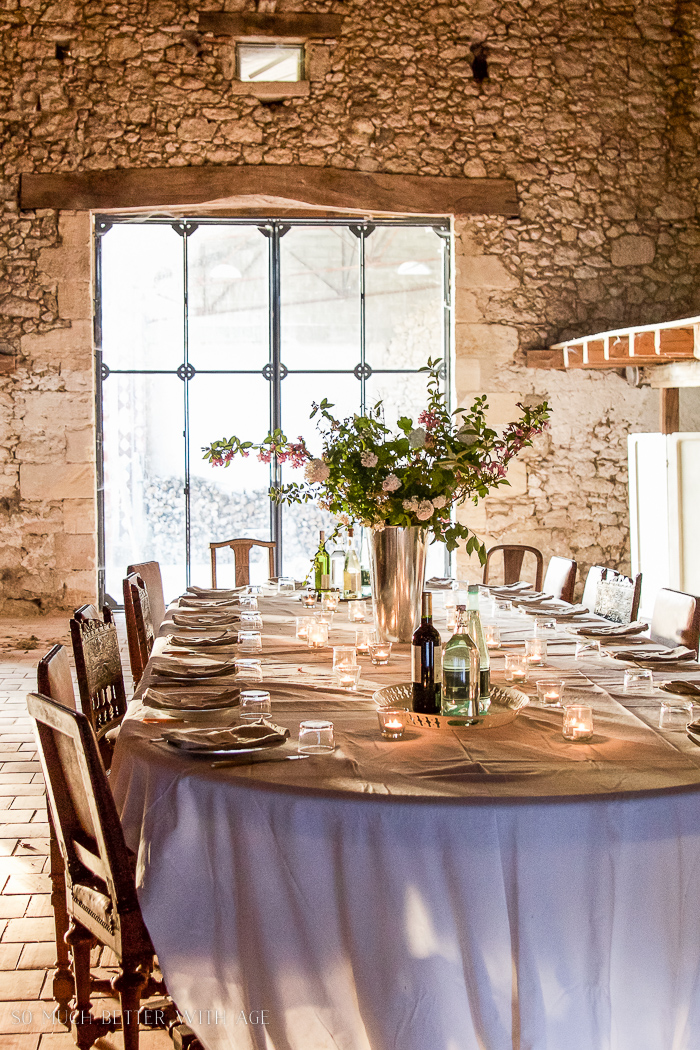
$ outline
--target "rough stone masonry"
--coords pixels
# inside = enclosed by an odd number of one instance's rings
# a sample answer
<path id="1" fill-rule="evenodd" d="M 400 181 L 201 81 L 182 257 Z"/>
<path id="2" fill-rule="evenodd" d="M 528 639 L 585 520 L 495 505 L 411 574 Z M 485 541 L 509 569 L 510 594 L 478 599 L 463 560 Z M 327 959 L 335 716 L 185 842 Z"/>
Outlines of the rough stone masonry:
<path id="1" fill-rule="evenodd" d="M 198 15 L 205 11 L 254 11 L 252 0 L 163 0 L 127 2 L 0 0 L 2 166 L 0 236 L 0 571 L 4 612 L 67 607 L 95 597 L 95 480 L 91 254 L 91 220 L 89 214 L 20 213 L 17 202 L 19 173 L 216 164 L 304 165 L 414 174 L 513 178 L 522 208 L 518 220 L 476 217 L 455 223 L 457 396 L 487 392 L 494 423 L 509 420 L 519 399 L 547 396 L 553 405 L 553 428 L 511 473 L 512 488 L 463 513 L 487 542 L 514 539 L 577 558 L 582 569 L 597 561 L 625 568 L 628 557 L 626 433 L 656 429 L 657 392 L 633 388 L 618 374 L 526 370 L 523 352 L 575 334 L 699 314 L 700 229 L 697 222 L 700 34 L 700 6 L 690 0 L 476 0 L 464 3 L 394 0 L 278 3 L 276 11 L 333 12 L 346 16 L 341 36 L 310 47 L 310 95 L 269 104 L 231 89 L 231 45 L 198 35 Z M 698 413 L 686 396 L 681 427 L 694 430 Z M 488 77 L 478 83 L 470 65 L 476 53 L 486 60 Z"/>

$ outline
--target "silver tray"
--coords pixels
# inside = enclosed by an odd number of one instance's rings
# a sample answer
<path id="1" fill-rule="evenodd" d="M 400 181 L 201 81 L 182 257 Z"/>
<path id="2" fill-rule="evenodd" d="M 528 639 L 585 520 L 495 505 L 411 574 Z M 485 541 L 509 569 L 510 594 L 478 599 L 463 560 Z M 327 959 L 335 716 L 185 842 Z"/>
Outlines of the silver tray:
<path id="1" fill-rule="evenodd" d="M 507 687 L 492 686 L 490 691 L 491 703 L 487 712 L 472 719 L 455 715 L 430 715 L 418 713 L 411 710 L 412 696 L 412 684 L 403 684 L 381 688 L 373 694 L 373 700 L 378 707 L 397 707 L 408 710 L 407 723 L 420 728 L 445 731 L 475 731 L 494 728 L 508 724 L 515 720 L 520 710 L 530 702 L 529 696 L 519 690 Z"/>

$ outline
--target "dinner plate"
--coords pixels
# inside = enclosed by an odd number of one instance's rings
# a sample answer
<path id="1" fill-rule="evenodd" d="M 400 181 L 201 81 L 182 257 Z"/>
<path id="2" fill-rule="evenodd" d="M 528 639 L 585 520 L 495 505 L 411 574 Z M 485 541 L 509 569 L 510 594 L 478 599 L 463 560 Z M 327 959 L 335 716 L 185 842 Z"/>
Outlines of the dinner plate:
<path id="1" fill-rule="evenodd" d="M 199 758 L 210 758 L 229 757 L 270 751 L 288 741 L 283 740 L 262 746 L 251 747 L 231 748 L 219 750 L 196 750 L 179 748 L 168 741 L 165 741 L 172 750 L 188 756 Z"/>

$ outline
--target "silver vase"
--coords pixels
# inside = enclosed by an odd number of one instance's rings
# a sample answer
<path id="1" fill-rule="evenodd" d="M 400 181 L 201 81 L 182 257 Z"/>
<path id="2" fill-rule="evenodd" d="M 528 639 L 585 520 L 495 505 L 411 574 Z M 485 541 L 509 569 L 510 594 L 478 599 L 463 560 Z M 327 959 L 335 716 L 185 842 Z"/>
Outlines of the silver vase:
<path id="1" fill-rule="evenodd" d="M 388 526 L 382 531 L 371 530 L 369 542 L 371 561 L 371 579 L 375 624 L 380 640 L 395 642 L 410 642 L 420 619 L 421 595 L 424 583 L 428 530 L 422 526 L 404 527 Z"/>

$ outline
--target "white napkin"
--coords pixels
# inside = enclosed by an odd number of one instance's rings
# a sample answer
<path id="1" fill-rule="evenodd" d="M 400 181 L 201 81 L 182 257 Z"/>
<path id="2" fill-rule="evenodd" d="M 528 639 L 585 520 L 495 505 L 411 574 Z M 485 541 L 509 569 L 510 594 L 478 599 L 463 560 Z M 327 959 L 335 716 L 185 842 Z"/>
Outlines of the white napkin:
<path id="1" fill-rule="evenodd" d="M 573 606 L 563 608 L 560 606 L 540 605 L 526 608 L 522 610 L 531 615 L 536 615 L 545 612 L 553 618 L 560 620 L 574 619 L 578 616 L 585 615 L 590 617 L 590 612 L 586 606 L 578 604 Z"/>
<path id="2" fill-rule="evenodd" d="M 180 608 L 185 609 L 193 609 L 201 611 L 238 608 L 239 603 L 237 599 L 214 599 L 184 596 L 179 598 L 178 603 Z"/>
<path id="3" fill-rule="evenodd" d="M 205 614 L 188 611 L 181 613 L 173 613 L 173 622 L 176 626 L 183 627 L 201 628 L 208 627 L 222 627 L 231 625 L 240 622 L 240 617 L 236 614 L 224 611 Z"/>

